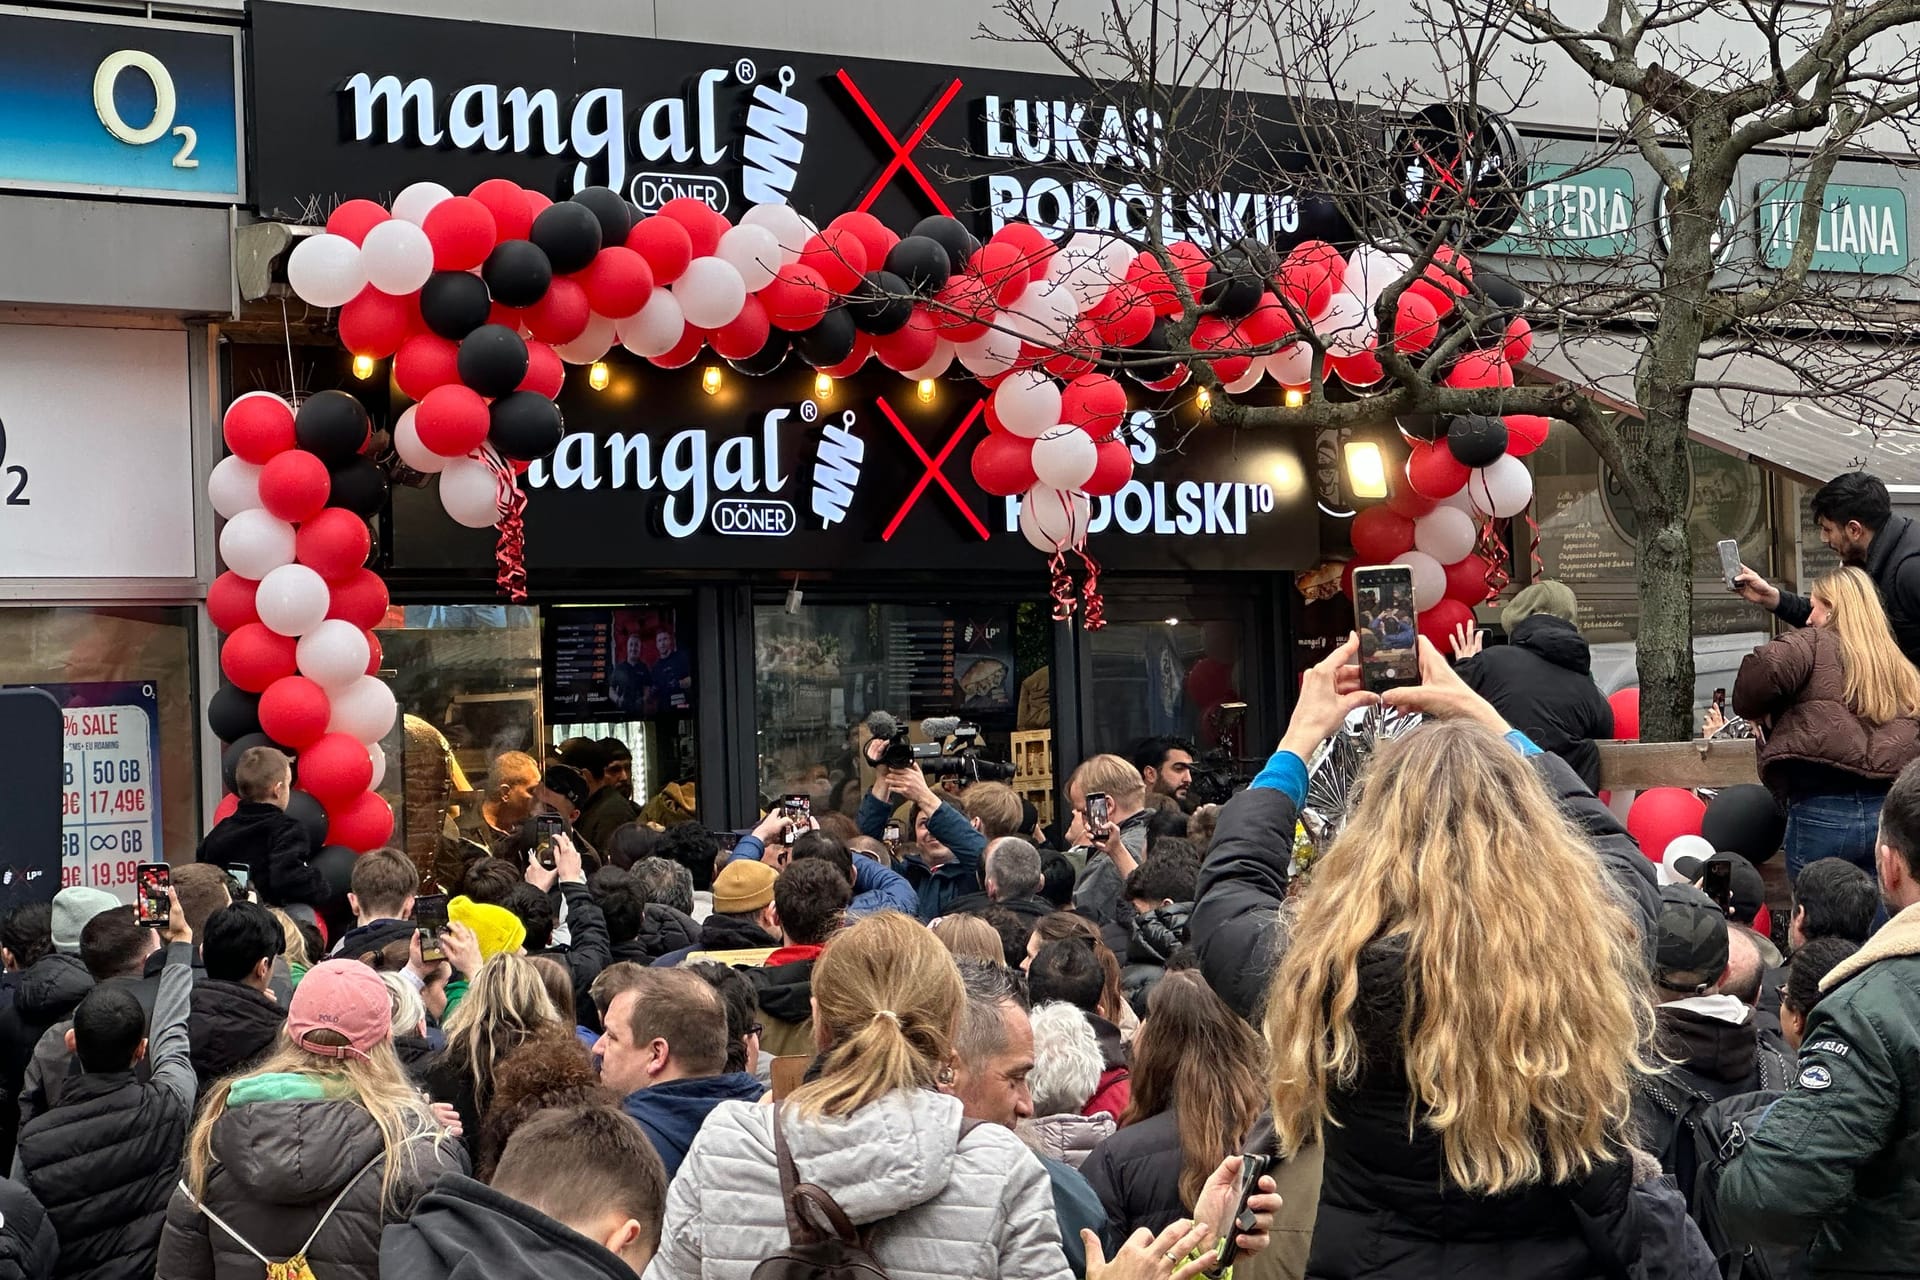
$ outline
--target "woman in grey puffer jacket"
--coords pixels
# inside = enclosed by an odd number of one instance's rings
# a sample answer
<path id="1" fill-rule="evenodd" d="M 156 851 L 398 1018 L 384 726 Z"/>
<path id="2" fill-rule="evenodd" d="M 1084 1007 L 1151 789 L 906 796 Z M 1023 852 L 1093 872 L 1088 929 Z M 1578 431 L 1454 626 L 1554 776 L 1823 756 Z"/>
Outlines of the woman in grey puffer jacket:
<path id="1" fill-rule="evenodd" d="M 660 1246 L 644 1280 L 749 1280 L 757 1264 L 789 1244 L 774 1148 L 773 1124 L 782 1124 L 800 1179 L 824 1188 L 870 1240 L 871 1251 L 893 1280 L 948 1280 L 956 1275 L 988 1280 L 1068 1280 L 1047 1172 L 1010 1131 L 995 1125 L 966 1126 L 958 1100 L 936 1092 L 966 995 L 951 956 L 926 928 L 902 915 L 885 911 L 839 933 L 814 970 L 815 1036 L 825 1052 L 823 1072 L 778 1107 L 725 1102 L 710 1114 L 670 1187 Z"/>

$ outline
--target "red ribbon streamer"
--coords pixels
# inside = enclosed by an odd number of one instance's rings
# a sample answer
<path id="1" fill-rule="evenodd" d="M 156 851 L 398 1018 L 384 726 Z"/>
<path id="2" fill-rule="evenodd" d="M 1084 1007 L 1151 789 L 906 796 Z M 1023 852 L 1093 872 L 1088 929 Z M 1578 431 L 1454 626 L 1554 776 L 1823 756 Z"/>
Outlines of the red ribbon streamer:
<path id="1" fill-rule="evenodd" d="M 1055 621 L 1070 621 L 1079 606 L 1070 572 L 1067 567 L 1065 554 L 1057 551 L 1050 560 L 1051 583 L 1050 594 L 1054 602 L 1053 617 Z"/>
<path id="2" fill-rule="evenodd" d="M 518 486 L 516 472 L 490 448 L 485 451 L 484 459 L 495 474 L 497 486 L 497 503 L 503 514 L 497 525 L 496 558 L 496 584 L 501 593 L 516 604 L 527 600 L 526 571 L 524 561 L 524 512 L 528 497 Z"/>
<path id="3" fill-rule="evenodd" d="M 1085 551 L 1084 545 L 1076 550 L 1085 568 L 1086 576 L 1082 591 L 1084 606 L 1082 625 L 1086 631 L 1101 630 L 1106 624 L 1104 616 L 1104 601 L 1099 588 L 1100 565 Z"/>

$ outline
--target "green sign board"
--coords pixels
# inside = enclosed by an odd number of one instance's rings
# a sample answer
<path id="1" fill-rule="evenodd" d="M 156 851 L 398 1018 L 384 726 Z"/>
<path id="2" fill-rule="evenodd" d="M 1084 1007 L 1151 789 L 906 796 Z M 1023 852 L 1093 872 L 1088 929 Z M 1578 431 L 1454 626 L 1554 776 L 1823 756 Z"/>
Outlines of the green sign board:
<path id="1" fill-rule="evenodd" d="M 1601 258 L 1621 257 L 1631 247 L 1635 210 L 1635 187 L 1632 173 L 1624 168 L 1535 167 L 1536 181 L 1524 194 L 1523 210 L 1506 235 L 1489 246 L 1487 252 L 1512 255 Z"/>
<path id="2" fill-rule="evenodd" d="M 1904 192 L 1892 187 L 1828 184 L 1824 194 L 1811 270 L 1865 274 L 1888 274 L 1903 271 L 1909 263 L 1909 230 Z M 1800 231 L 1805 183 L 1777 181 L 1761 184 L 1756 193 L 1757 224 L 1763 260 L 1770 268 L 1786 267 Z"/>

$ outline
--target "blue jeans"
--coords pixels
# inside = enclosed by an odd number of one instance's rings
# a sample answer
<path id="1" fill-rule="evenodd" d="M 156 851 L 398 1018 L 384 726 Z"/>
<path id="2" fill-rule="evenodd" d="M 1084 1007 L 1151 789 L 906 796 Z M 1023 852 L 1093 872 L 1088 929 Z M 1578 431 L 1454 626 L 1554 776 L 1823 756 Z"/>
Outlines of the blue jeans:
<path id="1" fill-rule="evenodd" d="M 1790 803 L 1785 838 L 1787 868 L 1791 879 L 1796 881 L 1803 867 L 1822 858 L 1839 857 L 1877 876 L 1874 853 L 1880 813 L 1885 797 L 1885 792 L 1848 792 L 1816 795 Z"/>

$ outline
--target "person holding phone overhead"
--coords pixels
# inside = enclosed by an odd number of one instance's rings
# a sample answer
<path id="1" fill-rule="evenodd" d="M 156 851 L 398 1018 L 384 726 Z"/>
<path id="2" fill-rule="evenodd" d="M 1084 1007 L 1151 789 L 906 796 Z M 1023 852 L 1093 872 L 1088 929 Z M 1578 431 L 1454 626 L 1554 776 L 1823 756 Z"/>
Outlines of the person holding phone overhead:
<path id="1" fill-rule="evenodd" d="M 1848 566 L 1814 583 L 1807 627 L 1785 633 L 1758 648 L 1744 660 L 1731 695 L 1734 711 L 1766 729 L 1758 754 L 1761 778 L 1788 810 L 1785 844 L 1790 876 L 1822 857 L 1841 857 L 1872 873 L 1880 810 L 1893 779 L 1920 751 L 1920 675 L 1898 647 L 1871 577 Z"/>

